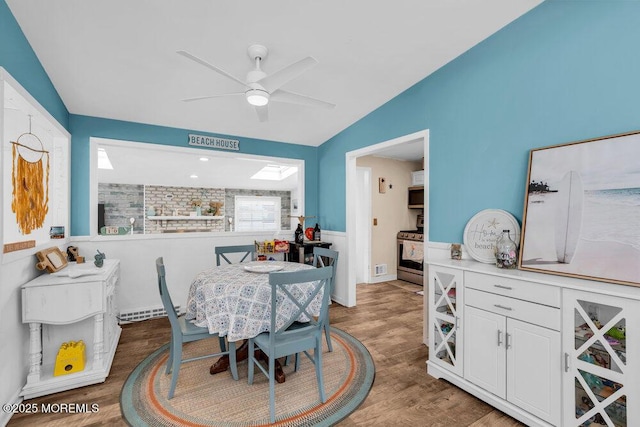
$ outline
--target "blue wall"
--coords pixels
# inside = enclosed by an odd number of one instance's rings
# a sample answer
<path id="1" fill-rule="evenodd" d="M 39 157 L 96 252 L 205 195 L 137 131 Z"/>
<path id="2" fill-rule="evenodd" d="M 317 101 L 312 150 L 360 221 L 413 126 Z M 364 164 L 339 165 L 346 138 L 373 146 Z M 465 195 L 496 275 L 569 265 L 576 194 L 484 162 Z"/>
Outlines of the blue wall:
<path id="1" fill-rule="evenodd" d="M 522 219 L 529 149 L 640 129 L 639 99 L 640 93 L 640 2 L 622 1 L 563 1 L 549 0 L 331 139 L 319 148 L 319 203 L 324 229 L 345 230 L 345 152 L 428 128 L 430 132 L 429 174 L 430 180 L 430 241 L 461 242 L 465 224 L 478 211 L 489 208 L 504 209 Z"/>
<path id="2" fill-rule="evenodd" d="M 345 152 L 427 128 L 430 132 L 430 237 L 431 241 L 460 242 L 465 224 L 479 210 L 490 208 L 506 209 L 521 220 L 529 149 L 640 129 L 636 99 L 640 99 L 640 55 L 636 54 L 640 39 L 640 1 L 568 1 L 549 0 L 317 148 L 240 138 L 247 153 L 302 158 L 307 161 L 306 213 L 318 213 L 323 229 L 345 231 Z M 189 131 L 70 115 L 26 40 L 4 0 L 0 0 L 0 62 L 72 135 L 72 199 L 71 235 L 88 235 L 88 137 L 93 136 L 175 145 L 183 145 Z"/>
<path id="3" fill-rule="evenodd" d="M 188 133 L 195 133 L 240 140 L 240 153 L 292 158 L 305 160 L 305 213 L 317 212 L 318 206 L 317 195 L 318 171 L 317 148 L 305 146 L 217 134 L 212 134 L 180 129 L 74 115 L 70 115 L 70 131 L 72 135 L 71 179 L 71 236 L 90 235 L 89 178 L 90 174 L 89 155 L 89 137 L 98 137 L 164 145 L 188 147 Z"/>
<path id="4" fill-rule="evenodd" d="M 5 1 L 0 0 L 0 66 L 4 67 L 11 75 L 15 79 L 64 127 L 68 130 L 69 113 L 20 28 Z"/>
<path id="5" fill-rule="evenodd" d="M 0 66 L 4 67 L 22 86 L 72 134 L 71 157 L 71 236 L 87 235 L 90 233 L 89 212 L 89 137 L 92 136 L 178 146 L 187 146 L 187 137 L 188 133 L 207 134 L 202 132 L 87 117 L 75 115 L 70 115 L 16 21 L 5 1 L 0 0 Z M 305 212 L 310 213 L 318 212 L 317 188 L 318 176 L 317 148 L 297 145 L 223 135 L 210 135 L 238 139 L 242 153 L 292 158 L 305 160 Z"/>

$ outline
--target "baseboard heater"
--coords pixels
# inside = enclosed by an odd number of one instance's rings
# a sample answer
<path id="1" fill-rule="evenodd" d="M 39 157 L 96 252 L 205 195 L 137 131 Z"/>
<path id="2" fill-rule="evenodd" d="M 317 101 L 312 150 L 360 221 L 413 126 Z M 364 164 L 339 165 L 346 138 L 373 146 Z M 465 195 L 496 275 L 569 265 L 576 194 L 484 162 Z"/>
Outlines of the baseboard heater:
<path id="1" fill-rule="evenodd" d="M 157 307 L 155 308 L 151 308 L 121 313 L 118 317 L 120 323 L 128 323 L 140 321 L 158 317 L 164 317 L 168 315 L 164 307 Z M 175 306 L 176 312 L 180 314 L 181 306 Z"/>

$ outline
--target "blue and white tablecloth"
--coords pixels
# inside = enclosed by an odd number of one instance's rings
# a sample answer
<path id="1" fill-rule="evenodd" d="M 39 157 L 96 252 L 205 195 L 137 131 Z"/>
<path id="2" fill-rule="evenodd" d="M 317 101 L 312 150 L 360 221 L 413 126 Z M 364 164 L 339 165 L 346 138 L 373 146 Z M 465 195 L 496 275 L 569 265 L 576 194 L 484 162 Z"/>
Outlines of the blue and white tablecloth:
<path id="1" fill-rule="evenodd" d="M 271 290 L 268 273 L 258 273 L 245 270 L 245 266 L 278 265 L 284 267 L 279 271 L 295 271 L 314 267 L 306 264 L 278 261 L 253 261 L 255 262 L 223 265 L 203 271 L 192 282 L 187 300 L 186 319 L 194 321 L 195 325 L 208 328 L 211 333 L 217 333 L 223 336 L 227 336 L 229 341 L 236 341 L 251 338 L 270 330 L 271 302 Z M 296 307 L 284 294 L 279 294 L 277 303 L 279 316 L 276 320 L 276 326 L 281 327 Z M 307 295 L 312 291 L 312 286 L 303 283 L 294 285 L 290 291 L 295 298 Z M 320 314 L 322 291 L 309 306 L 310 313 L 315 316 Z M 309 320 L 305 315 L 296 320 L 304 322 Z"/>

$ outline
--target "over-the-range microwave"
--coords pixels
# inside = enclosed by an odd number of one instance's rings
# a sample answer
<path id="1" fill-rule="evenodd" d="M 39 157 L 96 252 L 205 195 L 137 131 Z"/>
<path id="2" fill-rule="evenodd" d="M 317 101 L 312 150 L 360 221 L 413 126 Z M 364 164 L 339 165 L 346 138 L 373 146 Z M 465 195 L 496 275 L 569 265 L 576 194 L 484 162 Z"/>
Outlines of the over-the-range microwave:
<path id="1" fill-rule="evenodd" d="M 408 208 L 415 208 L 424 209 L 424 186 L 414 186 L 408 188 Z"/>

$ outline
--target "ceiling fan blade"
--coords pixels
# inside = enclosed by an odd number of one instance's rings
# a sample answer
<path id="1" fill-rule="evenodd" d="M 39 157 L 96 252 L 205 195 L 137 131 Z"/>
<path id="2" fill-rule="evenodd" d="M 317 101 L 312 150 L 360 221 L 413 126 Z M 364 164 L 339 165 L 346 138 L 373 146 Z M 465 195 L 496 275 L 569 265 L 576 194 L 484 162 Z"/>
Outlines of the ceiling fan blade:
<path id="1" fill-rule="evenodd" d="M 258 118 L 260 122 L 264 122 L 268 121 L 268 108 L 265 104 L 265 106 L 258 106 L 254 107 L 258 116 Z"/>
<path id="2" fill-rule="evenodd" d="M 230 93 L 214 95 L 204 96 L 194 97 L 181 100 L 184 102 L 189 102 L 207 99 L 221 97 L 245 95 L 246 94 L 242 92 L 239 92 L 235 93 Z"/>
<path id="3" fill-rule="evenodd" d="M 270 100 L 277 102 L 289 103 L 293 104 L 310 106 L 331 109 L 335 107 L 335 104 L 327 102 L 303 95 L 297 94 L 292 92 L 286 91 L 280 89 L 276 91 L 270 95 Z"/>
<path id="4" fill-rule="evenodd" d="M 244 86 L 248 87 L 246 83 L 240 79 L 225 71 L 220 68 L 213 65 L 202 59 L 195 56 L 188 52 L 180 49 L 177 53 L 182 56 L 183 56 L 208 68 Z"/>
<path id="5" fill-rule="evenodd" d="M 314 66 L 319 62 L 312 57 L 307 57 L 269 75 L 258 81 L 260 85 L 264 87 L 268 92 L 272 92 L 278 89 L 290 80 L 292 80 Z"/>

